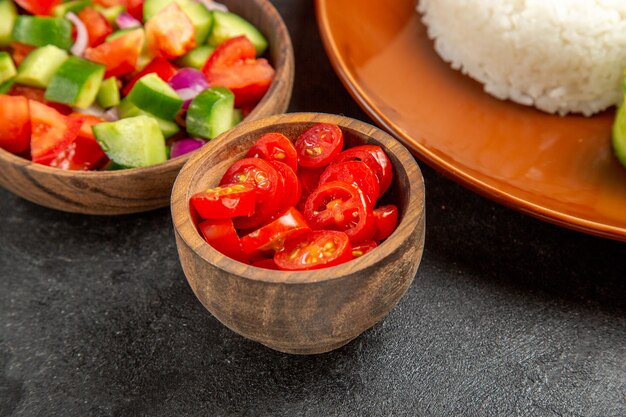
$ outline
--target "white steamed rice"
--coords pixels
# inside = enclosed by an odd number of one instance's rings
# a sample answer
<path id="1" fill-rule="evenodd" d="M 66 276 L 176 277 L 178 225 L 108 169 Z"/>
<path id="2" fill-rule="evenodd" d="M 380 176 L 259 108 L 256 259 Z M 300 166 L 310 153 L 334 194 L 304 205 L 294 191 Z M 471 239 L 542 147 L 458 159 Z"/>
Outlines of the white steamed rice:
<path id="1" fill-rule="evenodd" d="M 439 55 L 453 67 L 462 71 L 483 84 L 485 91 L 500 99 L 508 99 L 552 113 L 566 114 L 572 112 L 590 115 L 620 102 L 622 95 L 621 83 L 626 65 L 626 0 L 420 0 L 418 7 Z"/>

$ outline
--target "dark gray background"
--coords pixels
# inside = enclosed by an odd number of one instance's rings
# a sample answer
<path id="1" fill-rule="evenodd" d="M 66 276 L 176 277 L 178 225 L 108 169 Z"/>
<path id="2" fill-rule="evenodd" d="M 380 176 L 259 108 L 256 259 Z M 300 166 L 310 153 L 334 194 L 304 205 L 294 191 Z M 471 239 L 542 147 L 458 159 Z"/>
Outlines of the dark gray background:
<path id="1" fill-rule="evenodd" d="M 485 415 L 598 416 L 625 415 L 625 310 L 626 245 L 569 231 L 526 217 L 475 195 L 421 164 L 427 184 L 427 242 L 422 265 L 407 295 L 385 320 L 339 351 L 315 357 L 295 357 L 275 352 L 230 332 L 206 312 L 191 292 L 178 263 L 169 210 L 114 218 L 87 217 L 50 211 L 0 190 L 0 416 L 172 415 Z M 324 111 L 369 120 L 344 90 L 329 65 L 316 28 L 313 6 L 310 1 L 276 0 L 276 4 L 290 27 L 296 53 L 297 75 L 291 111 Z"/>

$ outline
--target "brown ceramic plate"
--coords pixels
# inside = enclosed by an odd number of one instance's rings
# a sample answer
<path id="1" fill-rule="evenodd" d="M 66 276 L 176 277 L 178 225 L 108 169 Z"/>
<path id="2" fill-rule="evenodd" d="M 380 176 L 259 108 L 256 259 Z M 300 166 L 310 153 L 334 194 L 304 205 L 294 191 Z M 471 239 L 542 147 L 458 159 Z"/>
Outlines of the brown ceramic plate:
<path id="1" fill-rule="evenodd" d="M 374 120 L 401 140 L 416 156 L 470 188 L 501 203 L 545 220 L 574 229 L 619 240 L 626 240 L 626 172 L 613 157 L 610 142 L 610 132 L 614 110 L 590 118 L 571 116 L 563 117 L 550 115 L 510 102 L 497 100 L 483 92 L 482 86 L 452 69 L 437 56 L 415 9 L 416 0 L 317 0 L 318 23 L 332 64 L 349 91 Z"/>

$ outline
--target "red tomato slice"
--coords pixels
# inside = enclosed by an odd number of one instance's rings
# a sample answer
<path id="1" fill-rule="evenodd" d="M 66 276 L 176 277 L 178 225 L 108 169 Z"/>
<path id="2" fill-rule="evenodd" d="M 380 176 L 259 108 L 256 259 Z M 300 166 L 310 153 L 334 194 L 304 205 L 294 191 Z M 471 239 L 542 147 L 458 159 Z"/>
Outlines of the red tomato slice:
<path id="1" fill-rule="evenodd" d="M 90 47 L 94 47 L 99 45 L 105 41 L 106 37 L 113 33 L 113 28 L 109 22 L 101 13 L 90 7 L 86 7 L 79 12 L 78 16 L 85 26 L 88 32 L 89 44 Z"/>
<path id="2" fill-rule="evenodd" d="M 372 170 L 378 179 L 380 191 L 379 196 L 383 195 L 392 183 L 393 175 L 393 171 L 391 163 L 387 155 L 381 147 L 376 145 L 361 145 L 346 150 L 340 153 L 336 158 L 334 162 L 341 162 L 354 160 L 358 160 L 367 164 Z"/>
<path id="3" fill-rule="evenodd" d="M 138 80 L 144 76 L 151 73 L 156 73 L 162 80 L 167 82 L 176 74 L 177 70 L 175 66 L 171 64 L 168 60 L 162 57 L 156 57 L 141 71 L 133 77 L 131 81 L 127 83 L 122 90 L 123 95 L 128 95 Z"/>
<path id="4" fill-rule="evenodd" d="M 11 153 L 18 154 L 24 152 L 29 148 L 30 144 L 31 131 L 29 103 L 28 99 L 24 97 L 16 97 L 0 94 L 0 129 L 0 148 L 4 149 Z"/>
<path id="5" fill-rule="evenodd" d="M 11 55 L 16 66 L 19 66 L 21 63 L 36 47 L 17 42 L 11 42 L 10 46 L 11 48 Z"/>
<path id="6" fill-rule="evenodd" d="M 9 95 L 16 96 L 22 96 L 27 98 L 31 100 L 37 101 L 46 105 L 53 108 L 66 116 L 72 112 L 72 108 L 68 106 L 61 104 L 47 101 L 44 96 L 46 91 L 43 89 L 16 84 L 13 84 L 9 92 Z"/>
<path id="7" fill-rule="evenodd" d="M 264 226 L 245 236 L 241 239 L 243 251 L 249 255 L 253 255 L 262 252 L 272 250 L 278 251 L 283 247 L 285 240 L 298 234 L 310 232 L 311 230 L 302 216 L 299 211 L 292 207 L 272 222 Z"/>
<path id="8" fill-rule="evenodd" d="M 342 181 L 359 188 L 365 196 L 368 202 L 373 207 L 379 195 L 379 187 L 378 180 L 372 170 L 364 163 L 360 161 L 348 161 L 329 165 L 321 176 L 319 183 L 322 184 L 333 181 Z"/>
<path id="9" fill-rule="evenodd" d="M 160 11 L 154 16 L 148 20 L 145 26 L 148 48 L 154 56 L 162 56 L 168 59 L 175 59 L 185 54 L 196 46 L 195 37 L 195 29 L 192 22 L 189 18 L 176 3 L 172 3 Z"/>
<path id="10" fill-rule="evenodd" d="M 236 232 L 231 219 L 221 219 L 219 220 L 207 220 L 199 224 L 198 227 L 206 242 L 210 244 L 214 248 L 223 254 L 242 263 L 249 263 L 248 258 L 241 248 L 241 242 Z"/>
<path id="11" fill-rule="evenodd" d="M 259 138 L 246 154 L 246 157 L 256 157 L 261 158 L 267 161 L 276 161 L 284 163 L 290 167 L 294 172 L 298 170 L 297 161 L 298 157 L 293 143 L 286 137 L 279 133 L 268 133 Z"/>
<path id="12" fill-rule="evenodd" d="M 252 263 L 253 266 L 260 268 L 274 270 L 279 270 L 279 268 L 276 264 L 273 258 L 269 258 L 271 259 L 265 259 L 253 262 Z"/>
<path id="13" fill-rule="evenodd" d="M 300 201 L 303 210 L 306 200 L 314 190 L 318 187 L 321 175 L 324 171 L 326 167 L 311 168 L 301 167 L 298 168 L 297 174 L 299 178 L 302 190 L 302 195 Z"/>
<path id="14" fill-rule="evenodd" d="M 81 121 L 81 127 L 79 132 L 79 136 L 95 140 L 95 136 L 93 132 L 92 127 L 97 124 L 105 122 L 105 120 L 101 118 L 94 115 L 79 113 L 76 112 L 69 114 L 69 118 L 77 119 Z"/>
<path id="15" fill-rule="evenodd" d="M 275 254 L 274 259 L 277 266 L 283 270 L 308 270 L 319 269 L 334 266 L 348 261 L 352 259 L 352 249 L 350 241 L 347 235 L 342 232 L 325 230 L 312 232 L 295 237 L 287 241 L 283 249 Z"/>
<path id="16" fill-rule="evenodd" d="M 48 165 L 77 137 L 82 124 L 80 120 L 71 118 L 63 115 L 52 108 L 36 101 L 29 100 L 31 123 L 31 153 L 33 162 Z"/>
<path id="17" fill-rule="evenodd" d="M 341 152 L 344 143 L 342 130 L 337 126 L 332 124 L 320 123 L 311 127 L 301 134 L 296 141 L 295 145 L 298 155 L 298 160 L 300 164 L 306 167 L 319 167 L 327 165 Z"/>
<path id="18" fill-rule="evenodd" d="M 344 231 L 353 243 L 357 243 L 372 239 L 375 231 L 375 225 L 371 206 L 367 202 L 361 190 L 347 183 L 340 181 L 334 181 L 321 185 L 310 195 L 305 204 L 304 215 L 311 228 L 315 230 L 326 229 Z"/>
<path id="19" fill-rule="evenodd" d="M 44 15 L 46 16 L 51 15 L 52 8 L 56 5 L 60 3 L 60 0 L 14 0 L 18 5 L 28 12 L 35 15 Z"/>
<path id="20" fill-rule="evenodd" d="M 362 256 L 376 248 L 378 246 L 376 242 L 372 240 L 368 241 L 366 241 L 353 246 L 352 249 L 352 254 L 354 258 L 357 258 Z"/>
<path id="21" fill-rule="evenodd" d="M 135 72 L 137 68 L 137 62 L 143 48 L 145 37 L 143 29 L 139 28 L 131 31 L 112 40 L 101 44 L 94 48 L 87 48 L 84 55 L 86 59 L 102 64 L 106 66 L 106 70 L 105 79 L 114 76 L 119 76 Z"/>
<path id="22" fill-rule="evenodd" d="M 294 171 L 284 163 L 276 161 L 270 161 L 270 162 L 282 176 L 284 184 L 285 195 L 281 206 L 283 210 L 296 205 L 300 200 L 302 193 L 302 187 Z"/>
<path id="23" fill-rule="evenodd" d="M 93 0 L 94 3 L 104 7 L 111 7 L 119 5 L 123 5 L 125 4 L 125 0 Z"/>
<path id="24" fill-rule="evenodd" d="M 79 136 L 73 141 L 52 160 L 49 165 L 60 169 L 80 171 L 96 170 L 102 167 L 108 163 L 108 158 L 99 145 L 96 140 L 88 137 Z"/>
<path id="25" fill-rule="evenodd" d="M 141 22 L 143 19 L 143 6 L 144 0 L 125 0 L 124 2 L 128 13 Z"/>
<path id="26" fill-rule="evenodd" d="M 373 214 L 375 219 L 376 231 L 374 236 L 374 240 L 381 241 L 389 237 L 396 229 L 398 222 L 398 208 L 393 204 L 382 206 L 374 209 Z"/>
<path id="27" fill-rule="evenodd" d="M 251 216 L 245 217 L 239 217 L 232 220 L 238 229 L 249 229 L 259 227 L 271 218 L 279 209 L 284 196 L 284 187 L 283 180 L 279 172 L 270 163 L 258 158 L 245 158 L 236 162 L 229 168 L 220 181 L 220 185 L 241 183 L 250 185 L 255 189 L 256 195 L 255 212 Z"/>
<path id="28" fill-rule="evenodd" d="M 192 196 L 190 202 L 200 216 L 205 219 L 226 219 L 239 216 L 249 216 L 254 213 L 256 198 L 256 192 L 254 187 L 248 184 L 228 184 L 223 186 L 212 188 Z"/>

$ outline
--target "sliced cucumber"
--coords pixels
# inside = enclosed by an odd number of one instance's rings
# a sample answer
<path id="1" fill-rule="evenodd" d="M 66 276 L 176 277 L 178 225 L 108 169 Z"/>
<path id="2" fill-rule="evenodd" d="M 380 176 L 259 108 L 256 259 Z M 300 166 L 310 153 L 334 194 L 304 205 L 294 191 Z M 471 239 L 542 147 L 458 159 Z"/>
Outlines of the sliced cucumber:
<path id="1" fill-rule="evenodd" d="M 165 120 L 173 120 L 182 107 L 183 101 L 173 89 L 155 73 L 151 73 L 146 75 L 139 79 L 126 98 L 140 109 Z"/>
<path id="2" fill-rule="evenodd" d="M 121 166 L 132 168 L 149 166 L 163 162 L 167 159 L 165 140 L 155 119 L 148 116 L 139 116 L 108 123 L 101 123 L 94 126 L 93 131 L 99 144 L 110 159 Z"/>
<path id="3" fill-rule="evenodd" d="M 192 101 L 187 112 L 186 119 L 186 125 L 188 133 L 192 136 L 208 139 L 214 138 L 225 131 L 233 127 L 234 96 L 230 90 L 222 87 L 214 87 L 206 90 L 201 93 Z"/>
<path id="4" fill-rule="evenodd" d="M 263 55 L 268 46 L 268 42 L 261 32 L 252 24 L 234 13 L 218 11 L 213 11 L 214 19 L 213 28 L 208 39 L 209 44 L 216 46 L 229 39 L 241 35 L 245 35 L 252 43 L 255 47 L 258 56 Z"/>
<path id="5" fill-rule="evenodd" d="M 38 16 L 21 15 L 16 18 L 12 33 L 14 40 L 28 45 L 39 46 L 53 45 L 65 50 L 69 50 L 73 44 L 72 35 L 72 24 L 67 20 L 63 18 L 44 17 Z"/>
<path id="6" fill-rule="evenodd" d="M 15 79 L 16 83 L 27 85 L 35 87 L 46 88 L 54 74 L 68 58 L 67 52 L 53 45 L 49 45 L 37 49 L 33 51 L 23 60 L 18 69 L 18 73 Z"/>
<path id="7" fill-rule="evenodd" d="M 233 127 L 242 122 L 243 118 L 243 114 L 242 110 L 238 109 L 234 109 L 232 115 L 232 125 Z"/>
<path id="8" fill-rule="evenodd" d="M 125 7 L 121 5 L 114 6 L 108 7 L 104 7 L 97 4 L 93 6 L 95 10 L 101 13 L 109 22 L 113 24 L 117 18 L 121 13 L 125 11 Z"/>
<path id="9" fill-rule="evenodd" d="M 93 104 L 103 79 L 106 68 L 104 65 L 98 64 L 79 57 L 71 56 L 62 64 L 53 76 L 47 88 L 45 95 L 45 99 L 51 101 L 85 109 Z"/>
<path id="10" fill-rule="evenodd" d="M 102 107 L 107 109 L 116 106 L 120 103 L 120 92 L 117 77 L 110 77 L 103 81 L 101 85 L 96 98 L 99 105 Z"/>
<path id="11" fill-rule="evenodd" d="M 141 110 L 134 105 L 126 99 L 122 100 L 117 109 L 120 116 L 120 118 L 124 118 L 135 117 L 141 115 L 152 117 L 156 120 L 158 124 L 161 131 L 165 138 L 168 138 L 174 135 L 180 131 L 178 124 L 172 121 L 168 121 L 157 117 Z"/>
<path id="12" fill-rule="evenodd" d="M 17 16 L 17 10 L 15 4 L 10 0 L 0 0 L 0 47 L 4 47 L 8 46 L 12 39 L 12 32 L 15 20 Z"/>
<path id="13" fill-rule="evenodd" d="M 53 16 L 59 17 L 63 17 L 69 12 L 77 13 L 91 4 L 91 0 L 74 0 L 72 1 L 68 1 L 64 3 L 59 4 L 53 7 L 52 12 Z"/>
<path id="14" fill-rule="evenodd" d="M 626 103 L 622 103 L 622 105 L 618 108 L 615 119 L 612 132 L 612 143 L 614 151 L 618 159 L 625 168 L 626 166 Z"/>
<path id="15" fill-rule="evenodd" d="M 14 83 L 14 79 L 12 79 L 0 84 L 0 94 L 7 94 L 10 90 Z"/>
<path id="16" fill-rule="evenodd" d="M 0 84 L 2 84 L 9 80 L 13 78 L 17 73 L 14 63 L 10 54 L 6 52 L 0 52 Z"/>
<path id="17" fill-rule="evenodd" d="M 215 50 L 215 47 L 210 45 L 203 45 L 192 50 L 186 54 L 176 60 L 176 64 L 182 67 L 190 67 L 198 69 L 201 69 L 204 65 L 213 51 Z"/>
<path id="18" fill-rule="evenodd" d="M 195 35 L 196 45 L 201 45 L 205 43 L 213 25 L 213 14 L 202 4 L 193 0 L 146 0 L 144 3 L 144 20 L 147 20 L 154 16 L 165 7 L 174 2 L 178 4 L 183 12 L 189 17 L 195 29 Z"/>

